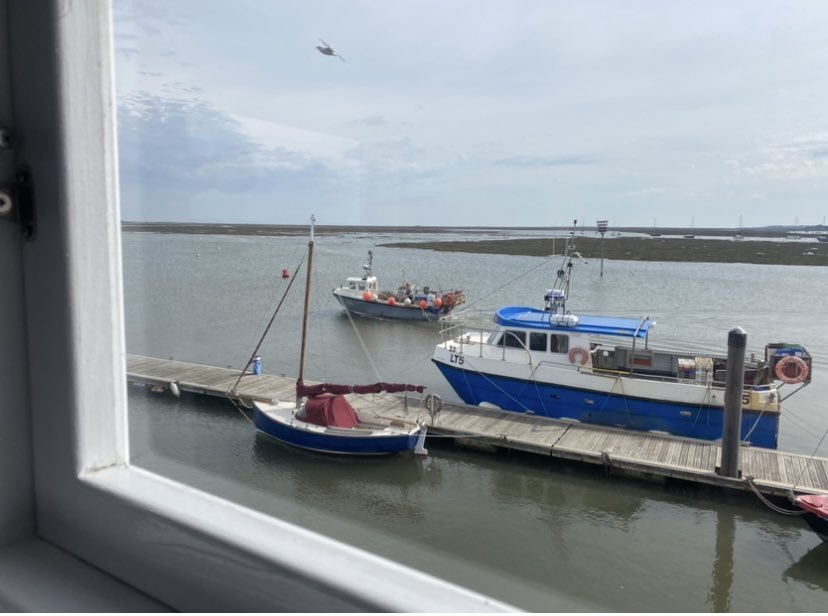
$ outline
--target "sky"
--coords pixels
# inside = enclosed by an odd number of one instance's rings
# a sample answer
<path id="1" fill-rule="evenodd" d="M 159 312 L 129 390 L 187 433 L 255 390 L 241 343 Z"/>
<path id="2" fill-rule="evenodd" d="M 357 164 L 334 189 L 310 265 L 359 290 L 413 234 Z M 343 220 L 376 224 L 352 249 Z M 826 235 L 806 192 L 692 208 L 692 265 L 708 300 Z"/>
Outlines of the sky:
<path id="1" fill-rule="evenodd" d="M 305 224 L 312 213 L 322 225 L 566 226 L 575 218 L 589 226 L 604 218 L 611 226 L 718 227 L 824 224 L 828 206 L 828 1 L 605 0 L 467 1 L 323 0 L 114 0 L 116 80 L 122 218 L 128 221 Z M 319 53 L 320 38 L 330 44 L 343 59 Z"/>

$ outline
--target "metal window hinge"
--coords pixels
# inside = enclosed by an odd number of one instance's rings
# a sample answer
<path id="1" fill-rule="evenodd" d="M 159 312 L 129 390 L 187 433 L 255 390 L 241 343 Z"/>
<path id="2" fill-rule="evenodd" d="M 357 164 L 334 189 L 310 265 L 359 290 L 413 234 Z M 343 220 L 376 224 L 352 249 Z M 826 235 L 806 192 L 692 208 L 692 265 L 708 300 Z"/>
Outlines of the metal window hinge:
<path id="1" fill-rule="evenodd" d="M 30 167 L 23 165 L 15 173 L 14 182 L 10 187 L 0 188 L 0 217 L 10 217 L 15 215 L 20 225 L 24 239 L 28 241 L 34 240 L 36 235 L 36 222 L 33 189 Z"/>

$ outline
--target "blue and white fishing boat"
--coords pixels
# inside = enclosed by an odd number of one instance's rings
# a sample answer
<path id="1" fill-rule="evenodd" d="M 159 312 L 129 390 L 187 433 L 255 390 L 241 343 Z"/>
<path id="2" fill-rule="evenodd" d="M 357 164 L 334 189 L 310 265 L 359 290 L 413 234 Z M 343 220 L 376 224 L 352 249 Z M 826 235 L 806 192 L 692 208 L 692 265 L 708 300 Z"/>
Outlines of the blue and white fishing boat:
<path id="1" fill-rule="evenodd" d="M 727 355 L 650 348 L 649 338 L 655 322 L 646 317 L 638 319 L 574 314 L 565 310 L 575 252 L 571 237 L 554 288 L 546 293 L 544 308 L 509 306 L 496 310 L 493 327 L 472 327 L 469 315 L 457 314 L 443 323 L 443 341 L 436 346 L 432 360 L 459 397 L 468 404 L 573 421 L 711 440 L 722 438 Z M 764 359 L 747 358 L 745 364 L 741 439 L 755 446 L 776 449 L 781 401 L 811 381 L 811 357 L 801 345 L 775 343 L 766 345 Z"/>
<path id="2" fill-rule="evenodd" d="M 366 394 L 406 392 L 423 392 L 424 386 L 403 384 L 381 383 L 370 385 L 345 385 L 331 384 L 305 385 L 304 380 L 304 368 L 308 323 L 308 314 L 313 258 L 314 232 L 312 216 L 309 245 L 299 370 L 296 388 L 296 399 L 290 401 L 254 402 L 254 425 L 259 432 L 284 443 L 307 450 L 336 454 L 361 455 L 381 455 L 407 451 L 424 454 L 425 427 L 418 422 L 411 424 L 395 420 L 386 420 L 374 415 L 364 415 L 352 407 L 345 395 L 350 394 Z M 250 359 L 257 355 L 258 347 Z"/>
<path id="3" fill-rule="evenodd" d="M 368 251 L 368 263 L 363 265 L 364 273 L 361 277 L 350 277 L 346 279 L 345 284 L 332 291 L 334 296 L 346 310 L 359 316 L 381 319 L 393 319 L 411 321 L 435 321 L 448 314 L 457 307 L 465 302 L 464 293 L 460 290 L 442 291 L 425 286 L 421 288 L 409 282 L 402 285 L 394 292 L 380 290 L 377 278 L 372 271 L 373 251 Z"/>

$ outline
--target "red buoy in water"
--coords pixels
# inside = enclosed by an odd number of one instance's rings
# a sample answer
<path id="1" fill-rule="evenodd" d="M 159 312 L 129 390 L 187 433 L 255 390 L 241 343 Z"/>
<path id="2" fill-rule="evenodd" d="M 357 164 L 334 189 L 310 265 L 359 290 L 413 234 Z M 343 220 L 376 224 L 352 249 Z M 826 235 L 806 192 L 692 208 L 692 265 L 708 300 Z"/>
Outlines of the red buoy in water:
<path id="1" fill-rule="evenodd" d="M 288 269 L 283 269 L 282 272 L 282 278 L 289 278 L 290 276 Z"/>

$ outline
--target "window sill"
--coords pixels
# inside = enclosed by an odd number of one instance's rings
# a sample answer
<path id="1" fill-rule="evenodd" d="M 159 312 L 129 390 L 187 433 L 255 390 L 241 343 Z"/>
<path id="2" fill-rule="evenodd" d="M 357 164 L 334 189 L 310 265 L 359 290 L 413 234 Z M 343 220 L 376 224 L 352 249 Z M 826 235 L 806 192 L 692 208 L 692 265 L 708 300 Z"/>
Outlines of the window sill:
<path id="1" fill-rule="evenodd" d="M 168 607 L 160 603 L 76 558 L 36 538 L 31 539 L 0 549 L 0 611 L 45 613 L 68 612 L 80 613 L 101 612 L 162 612 L 171 611 Z"/>
<path id="2" fill-rule="evenodd" d="M 72 512 L 63 511 L 60 535 L 55 541 L 175 609 L 190 611 L 298 611 L 467 612 L 512 611 L 516 608 L 393 562 L 139 468 L 120 466 L 83 474 L 80 481 L 85 497 L 73 501 Z M 81 530 L 90 517 L 100 520 L 93 537 Z"/>

